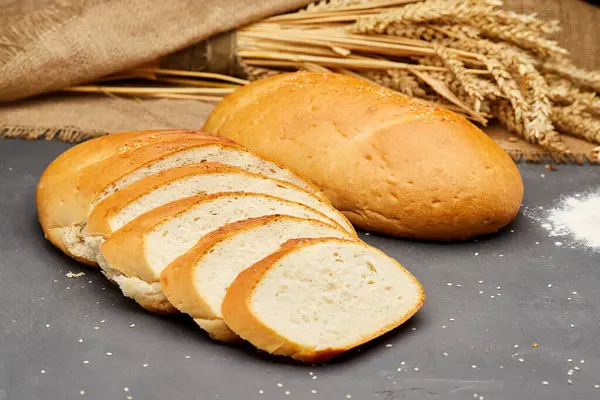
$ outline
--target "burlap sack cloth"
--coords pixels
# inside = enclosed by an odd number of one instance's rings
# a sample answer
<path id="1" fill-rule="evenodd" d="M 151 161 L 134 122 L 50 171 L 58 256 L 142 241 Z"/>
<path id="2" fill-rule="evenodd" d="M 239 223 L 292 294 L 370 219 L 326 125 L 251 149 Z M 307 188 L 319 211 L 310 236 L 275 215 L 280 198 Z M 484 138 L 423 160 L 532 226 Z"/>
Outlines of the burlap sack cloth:
<path id="1" fill-rule="evenodd" d="M 0 0 L 0 137 L 55 138 L 66 140 L 81 140 L 109 132 L 142 129 L 183 128 L 200 128 L 214 105 L 191 100 L 137 100 L 105 96 L 57 95 L 34 96 L 75 84 L 86 82 L 159 59 L 162 67 L 212 71 L 228 74 L 237 74 L 235 55 L 235 36 L 228 31 L 265 17 L 297 9 L 308 4 L 310 0 L 75 0 Z M 505 7 L 520 12 L 537 12 L 543 19 L 559 19 L 564 27 L 557 40 L 568 49 L 577 65 L 591 69 L 600 69 L 600 9 L 581 0 L 505 0 Z M 523 141 L 509 142 L 507 133 L 497 126 L 491 126 L 486 131 L 516 158 L 536 159 L 543 155 L 540 149 Z M 590 145 L 576 139 L 565 138 L 575 153 L 588 153 Z"/>

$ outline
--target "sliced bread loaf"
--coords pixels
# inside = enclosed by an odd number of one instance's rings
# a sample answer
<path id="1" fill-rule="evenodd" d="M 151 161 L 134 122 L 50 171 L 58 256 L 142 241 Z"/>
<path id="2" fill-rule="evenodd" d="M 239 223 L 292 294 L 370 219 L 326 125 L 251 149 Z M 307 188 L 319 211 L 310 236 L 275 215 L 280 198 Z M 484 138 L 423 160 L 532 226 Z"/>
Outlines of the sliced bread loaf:
<path id="1" fill-rule="evenodd" d="M 292 184 L 245 171 L 241 169 L 216 163 L 204 163 L 202 164 L 175 168 L 146 177 L 108 197 L 97 205 L 90 214 L 84 234 L 89 237 L 91 247 L 98 238 L 103 239 L 139 216 L 161 205 L 183 198 L 201 194 L 208 194 L 220 192 L 239 192 L 268 193 L 284 199 L 301 203 L 321 212 L 341 225 L 350 232 L 355 232 L 347 219 L 328 202 Z"/>
<path id="2" fill-rule="evenodd" d="M 95 194 L 95 190 L 88 190 L 89 185 L 97 185 L 97 189 L 101 189 L 115 178 L 127 172 L 127 170 L 98 169 L 97 166 L 109 159 L 123 158 L 128 159 L 142 149 L 149 146 L 183 140 L 214 141 L 233 143 L 232 141 L 212 135 L 204 134 L 198 131 L 176 130 L 167 130 L 163 131 L 148 131 L 128 132 L 105 136 L 87 141 L 71 148 L 60 155 L 46 168 L 37 186 L 36 197 L 39 220 L 46 237 L 54 245 L 73 257 L 89 264 L 89 260 L 79 258 L 66 249 L 63 238 L 64 234 L 71 226 L 86 221 L 89 209 L 89 205 Z M 86 173 L 89 169 L 100 173 Z M 110 175 L 117 172 L 117 176 Z"/>
<path id="3" fill-rule="evenodd" d="M 161 272 L 168 264 L 193 247 L 205 235 L 229 223 L 267 215 L 282 214 L 308 219 L 320 220 L 341 230 L 340 226 L 323 214 L 302 204 L 264 194 L 233 192 L 189 197 L 171 202 L 147 212 L 124 226 L 109 237 L 100 247 L 99 263 L 108 278 L 118 283 L 127 297 L 133 298 L 149 311 L 168 312 L 173 309 L 155 282 L 159 282 Z"/>
<path id="4" fill-rule="evenodd" d="M 238 335 L 258 348 L 273 354 L 289 356 L 307 362 L 321 362 L 353 348 L 397 327 L 413 315 L 423 304 L 425 297 L 421 284 L 398 263 L 380 251 L 361 242 L 336 239 L 307 239 L 290 241 L 279 250 L 238 275 L 229 288 L 222 304 L 222 314 L 227 325 Z"/>
<path id="5" fill-rule="evenodd" d="M 320 191 L 291 171 L 279 165 L 266 160 L 227 140 L 198 135 L 193 137 L 144 146 L 130 153 L 117 154 L 94 164 L 82 170 L 73 178 L 77 190 L 63 195 L 61 207 L 68 209 L 70 229 L 66 232 L 64 240 L 68 251 L 75 255 L 92 261 L 81 238 L 81 233 L 90 212 L 100 201 L 122 189 L 146 177 L 162 171 L 181 166 L 206 162 L 218 162 L 223 164 L 236 166 L 249 171 L 293 183 L 321 196 Z"/>
<path id="6" fill-rule="evenodd" d="M 226 341 L 235 340 L 237 337 L 222 320 L 221 305 L 229 286 L 238 274 L 278 249 L 282 244 L 291 239 L 332 237 L 353 239 L 347 232 L 319 221 L 303 219 L 290 216 L 275 216 L 271 215 L 230 224 L 204 237 L 189 251 L 168 265 L 161 274 L 161 285 L 168 299 L 177 309 L 192 316 L 200 326 L 216 339 Z"/>
<path id="7" fill-rule="evenodd" d="M 319 196 L 323 196 L 319 189 L 287 168 L 263 158 L 234 143 L 221 140 L 217 142 L 193 143 L 163 154 L 157 153 L 153 159 L 128 173 L 122 175 L 104 187 L 96 196 L 91 206 L 93 207 L 108 196 L 129 185 L 147 176 L 153 175 L 159 172 L 173 168 L 182 166 L 207 162 L 216 162 L 241 168 L 248 171 L 291 183 Z"/>

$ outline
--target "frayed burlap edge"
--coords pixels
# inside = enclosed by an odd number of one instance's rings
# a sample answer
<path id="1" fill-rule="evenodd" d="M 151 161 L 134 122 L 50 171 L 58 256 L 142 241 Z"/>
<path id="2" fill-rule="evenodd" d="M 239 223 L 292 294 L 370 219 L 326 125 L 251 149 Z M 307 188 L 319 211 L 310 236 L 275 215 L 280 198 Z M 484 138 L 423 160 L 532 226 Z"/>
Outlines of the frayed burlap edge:
<path id="1" fill-rule="evenodd" d="M 83 130 L 75 126 L 55 127 L 41 127 L 21 125 L 5 125 L 0 128 L 0 139 L 48 140 L 55 140 L 70 143 L 77 143 L 109 134 L 107 132 Z M 587 163 L 596 164 L 600 164 L 600 160 L 596 157 L 586 154 L 579 153 L 575 154 L 554 154 L 546 152 L 542 150 L 517 150 L 513 148 L 511 149 L 504 149 L 515 162 L 528 162 L 537 163 L 550 162 L 562 164 L 568 163 L 583 164 Z"/>
<path id="2" fill-rule="evenodd" d="M 70 143 L 78 143 L 108 134 L 108 132 L 84 130 L 74 126 L 56 127 L 42 127 L 22 125 L 4 125 L 0 127 L 0 139 L 14 139 L 37 140 L 55 140 Z"/>

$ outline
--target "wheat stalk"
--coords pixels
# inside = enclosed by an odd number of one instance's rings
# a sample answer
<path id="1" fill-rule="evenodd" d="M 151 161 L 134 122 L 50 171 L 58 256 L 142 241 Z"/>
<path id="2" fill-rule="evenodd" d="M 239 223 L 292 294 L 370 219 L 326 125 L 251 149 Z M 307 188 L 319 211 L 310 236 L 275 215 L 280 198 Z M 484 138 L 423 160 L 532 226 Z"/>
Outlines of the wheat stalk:
<path id="1" fill-rule="evenodd" d="M 261 79 L 284 72 L 298 70 L 335 72 L 376 83 L 435 105 L 443 106 L 483 125 L 494 117 L 511 132 L 554 153 L 569 153 L 558 131 L 592 142 L 597 142 L 600 113 L 600 72 L 586 71 L 573 65 L 566 51 L 548 36 L 559 30 L 557 21 L 543 21 L 533 14 L 524 15 L 502 9 L 502 2 L 495 0 L 328 0 L 313 4 L 300 11 L 272 17 L 236 30 L 238 57 L 250 81 Z M 66 90 L 105 93 L 112 96 L 119 95 L 200 99 L 216 101 L 248 80 L 201 72 L 166 70 L 158 68 L 138 68 L 102 80 L 102 84 L 73 87 Z M 125 81 L 132 78 L 152 81 L 152 87 L 131 86 Z M 112 80 L 118 84 L 108 85 Z"/>
<path id="2" fill-rule="evenodd" d="M 600 120 L 593 118 L 590 114 L 585 111 L 585 106 L 578 103 L 573 103 L 572 105 L 561 107 L 552 107 L 552 120 L 556 125 L 558 129 L 573 136 L 581 138 L 591 142 L 600 144 Z"/>

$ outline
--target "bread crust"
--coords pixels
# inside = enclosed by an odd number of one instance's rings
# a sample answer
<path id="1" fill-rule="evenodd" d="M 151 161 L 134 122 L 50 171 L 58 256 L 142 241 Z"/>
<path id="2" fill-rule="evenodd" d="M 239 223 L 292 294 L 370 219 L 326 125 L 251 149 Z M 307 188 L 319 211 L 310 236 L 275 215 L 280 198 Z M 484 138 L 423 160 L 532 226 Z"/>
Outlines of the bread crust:
<path id="1" fill-rule="evenodd" d="M 191 208 L 220 198 L 241 197 L 252 197 L 258 195 L 254 193 L 244 192 L 227 192 L 183 198 L 156 208 L 148 212 L 127 224 L 112 234 L 107 239 L 100 247 L 102 255 L 108 262 L 111 268 L 119 271 L 129 277 L 136 277 L 147 282 L 160 281 L 160 276 L 156 276 L 149 264 L 145 252 L 145 235 L 160 225 L 178 216 Z M 303 204 L 278 198 L 274 196 L 262 194 L 258 196 L 276 199 L 283 203 L 294 204 L 300 208 L 304 208 L 331 221 L 331 225 L 340 227 L 335 221 L 331 220 L 323 214 Z"/>
<path id="2" fill-rule="evenodd" d="M 268 216 L 253 218 L 228 224 L 212 232 L 200 239 L 194 247 L 167 266 L 161 273 L 161 286 L 169 302 L 180 311 L 189 315 L 194 319 L 211 320 L 214 324 L 221 319 L 204 299 L 201 292 L 195 285 L 194 277 L 201 259 L 219 244 L 237 235 L 280 220 L 299 221 L 307 221 L 307 219 L 285 215 L 268 215 Z M 311 220 L 316 225 L 327 226 L 348 234 L 345 230 L 335 225 L 330 225 L 317 220 Z M 225 332 L 221 325 L 213 332 L 209 331 L 210 336 L 217 339 Z M 211 327 L 206 322 L 204 326 L 199 324 L 204 329 Z"/>
<path id="3" fill-rule="evenodd" d="M 344 347 L 316 350 L 291 341 L 276 332 L 262 322 L 253 312 L 251 306 L 252 296 L 260 280 L 277 261 L 298 249 L 315 243 L 336 241 L 341 243 L 349 242 L 368 247 L 369 246 L 359 241 L 354 242 L 344 239 L 326 238 L 318 239 L 296 239 L 288 241 L 277 251 L 239 274 L 228 290 L 222 305 L 222 311 L 226 324 L 241 337 L 260 349 L 275 355 L 289 356 L 300 361 L 313 363 L 326 361 L 342 353 L 371 340 L 399 326 L 415 314 L 425 302 L 425 296 L 423 288 L 419 281 L 399 263 L 395 262 L 405 273 L 409 275 L 420 291 L 418 303 L 406 314 L 400 319 L 386 326 L 369 336 L 364 337 L 360 341 Z M 385 254 L 377 249 L 370 247 L 373 250 Z"/>
<path id="4" fill-rule="evenodd" d="M 195 165 L 174 168 L 145 178 L 131 185 L 108 197 L 97 205 L 90 215 L 85 230 L 86 235 L 102 236 L 106 237 L 113 233 L 109 222 L 110 218 L 131 203 L 144 195 L 161 186 L 193 175 L 197 175 L 217 173 L 236 173 L 248 176 L 259 177 L 262 179 L 271 179 L 283 185 L 293 187 L 305 192 L 320 202 L 329 205 L 327 200 L 318 197 L 290 183 L 266 177 L 262 175 L 251 173 L 236 167 L 229 166 L 217 163 L 203 163 Z M 332 212 L 339 213 L 339 212 L 332 207 Z M 348 229 L 352 229 L 350 223 L 348 223 Z"/>
<path id="5" fill-rule="evenodd" d="M 36 201 L 40 223 L 47 239 L 69 255 L 58 229 L 85 222 L 90 204 L 97 192 L 110 182 L 121 177 L 150 159 L 190 143 L 209 142 L 234 143 L 230 140 L 196 131 L 182 130 L 166 130 L 164 131 L 150 131 L 128 132 L 100 137 L 80 144 L 64 152 L 49 165 L 41 176 L 36 192 Z M 107 163 L 116 166 L 113 168 L 108 167 Z"/>
<path id="6" fill-rule="evenodd" d="M 391 90 L 351 77 L 328 73 L 297 72 L 263 80 L 244 86 L 225 98 L 212 112 L 204 126 L 205 131 L 225 136 L 260 154 L 290 166 L 321 188 L 334 206 L 343 212 L 357 228 L 398 236 L 434 240 L 460 240 L 496 231 L 516 218 L 523 198 L 523 184 L 519 172 L 511 158 L 490 138 L 464 118 L 450 111 L 410 98 Z"/>

